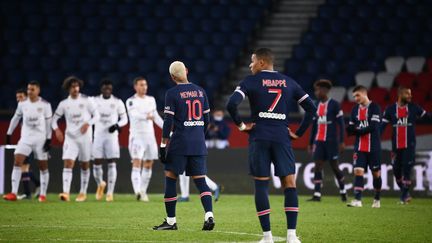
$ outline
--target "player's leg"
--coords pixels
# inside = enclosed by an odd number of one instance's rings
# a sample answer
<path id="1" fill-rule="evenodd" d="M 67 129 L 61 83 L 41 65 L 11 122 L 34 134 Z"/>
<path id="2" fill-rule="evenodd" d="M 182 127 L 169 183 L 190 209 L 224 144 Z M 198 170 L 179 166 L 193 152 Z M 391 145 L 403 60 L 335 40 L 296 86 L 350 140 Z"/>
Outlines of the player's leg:
<path id="1" fill-rule="evenodd" d="M 345 181 L 344 183 L 345 178 L 341 170 L 340 171 L 338 160 L 330 160 L 329 162 L 331 166 L 333 172 L 338 183 L 340 195 L 343 202 L 346 202 L 347 200 L 347 196 L 345 186 Z"/>
<path id="2" fill-rule="evenodd" d="M 44 151 L 43 146 L 43 144 L 38 144 L 33 152 L 35 159 L 37 160 L 40 174 L 40 190 L 38 198 L 39 203 L 40 202 L 45 202 L 46 198 L 47 190 L 49 182 L 48 159 L 48 153 Z"/>
<path id="3" fill-rule="evenodd" d="M 164 201 L 166 212 L 167 217 L 164 222 L 160 225 L 152 227 L 155 230 L 177 230 L 176 217 L 176 205 L 177 199 L 176 184 L 178 175 L 183 173 L 185 168 L 186 160 L 185 156 L 178 156 L 172 155 L 168 153 L 167 156 L 167 162 L 165 165 L 165 178 L 164 197 Z"/>
<path id="4" fill-rule="evenodd" d="M 323 172 L 324 161 L 322 160 L 317 160 L 315 161 L 314 174 L 314 181 L 313 179 L 314 185 L 314 193 L 312 198 L 307 201 L 321 201 L 321 190 L 323 178 Z"/>
<path id="5" fill-rule="evenodd" d="M 80 192 L 76 199 L 77 202 L 84 202 L 86 199 L 88 186 L 90 179 L 90 164 L 92 143 L 91 136 L 87 137 L 88 136 L 83 136 L 80 140 L 78 146 L 79 144 L 79 152 L 78 159 L 80 162 Z"/>
<path id="6" fill-rule="evenodd" d="M 118 137 L 117 135 L 111 138 L 108 143 L 107 148 L 106 154 L 108 163 L 108 177 L 107 175 L 108 185 L 107 190 L 106 201 L 110 202 L 114 199 L 113 195 L 116 182 L 117 178 L 117 172 L 116 161 L 118 161 L 120 157 L 120 149 Z"/>
<path id="7" fill-rule="evenodd" d="M 282 186 L 284 190 L 284 210 L 286 215 L 287 225 L 287 242 L 290 243 L 300 243 L 300 242 L 296 234 L 297 222 L 297 218 L 299 209 L 299 205 L 297 191 L 296 187 L 295 166 L 295 160 L 294 155 L 292 149 L 289 145 L 285 144 L 277 143 L 273 143 L 272 151 L 274 159 L 276 175 L 281 176 Z"/>
<path id="8" fill-rule="evenodd" d="M 185 202 L 189 201 L 189 197 L 190 193 L 189 194 L 190 188 L 190 177 L 184 173 L 179 175 L 179 180 L 181 196 L 179 200 L 177 201 L 181 202 Z"/>
<path id="9" fill-rule="evenodd" d="M 354 166 L 354 198 L 356 198 L 350 202 L 347 206 L 352 207 L 362 207 L 362 193 L 364 189 L 364 174 L 366 166 L 366 158 L 365 153 L 361 152 L 354 152 L 353 156 Z"/>
<path id="10" fill-rule="evenodd" d="M 158 159 L 158 147 L 155 139 L 149 139 L 145 147 L 144 158 L 145 161 L 143 167 L 141 174 L 141 187 L 140 191 L 142 195 L 141 196 L 141 200 L 148 202 L 149 200 L 147 193 L 148 187 L 149 186 L 152 175 L 152 169 L 154 161 L 154 160 Z"/>
<path id="11" fill-rule="evenodd" d="M 403 149 L 402 174 L 403 181 L 402 186 L 402 190 L 401 201 L 402 203 L 406 203 L 410 201 L 411 199 L 409 195 L 409 191 L 411 186 L 411 170 L 415 163 L 415 154 L 414 150 L 407 148 L 408 149 Z"/>
<path id="12" fill-rule="evenodd" d="M 270 172 L 271 170 L 271 177 L 273 184 L 274 188 L 279 189 L 281 188 L 281 181 L 279 177 L 275 175 L 275 170 L 274 165 L 275 164 L 271 163 Z"/>
<path id="13" fill-rule="evenodd" d="M 152 160 L 146 160 L 144 162 L 141 174 L 141 184 L 140 188 L 141 198 L 142 201 L 148 202 L 149 200 L 147 193 L 148 187 L 151 179 L 152 173 L 152 168 L 154 161 Z"/>
<path id="14" fill-rule="evenodd" d="M 94 159 L 93 168 L 93 175 L 97 185 L 96 195 L 96 200 L 101 200 L 103 196 L 106 183 L 103 179 L 103 162 L 105 157 L 106 159 L 105 153 L 106 140 L 101 138 L 100 136 L 95 136 L 92 147 L 92 155 Z"/>
<path id="15" fill-rule="evenodd" d="M 31 193 L 30 184 L 31 180 L 30 173 L 30 165 L 27 160 L 29 158 L 27 157 L 24 161 L 23 165 L 21 167 L 22 174 L 21 177 L 21 181 L 23 186 L 23 190 L 24 194 L 19 196 L 18 197 L 19 200 L 24 199 L 31 199 Z"/>
<path id="16" fill-rule="evenodd" d="M 374 208 L 380 208 L 380 200 L 382 184 L 381 171 L 381 169 L 380 152 L 370 152 L 369 155 L 368 162 L 370 166 L 371 172 L 372 170 L 373 180 L 373 185 L 375 193 L 374 198 L 374 200 L 372 206 Z"/>
<path id="17" fill-rule="evenodd" d="M 255 205 L 261 228 L 263 232 L 263 239 L 259 242 L 273 242 L 270 219 L 270 204 L 268 195 L 269 193 L 269 188 L 268 188 L 270 176 L 270 166 L 272 159 L 270 149 L 271 143 L 267 141 L 251 141 L 249 144 L 249 167 L 250 173 L 253 177 L 254 181 L 255 193 L 254 192 Z M 277 173 L 277 165 L 275 160 L 275 169 Z"/>
<path id="18" fill-rule="evenodd" d="M 204 218 L 204 224 L 202 230 L 213 230 L 215 224 L 214 220 L 212 200 L 212 194 L 211 190 L 208 185 L 206 179 L 207 169 L 207 165 L 206 156 L 188 156 L 187 160 L 186 169 L 186 175 L 191 176 L 199 192 L 202 205 L 205 213 Z"/>
<path id="19" fill-rule="evenodd" d="M 6 200 L 15 201 L 17 200 L 17 195 L 22 174 L 22 172 L 21 168 L 27 156 L 22 153 L 27 153 L 24 147 L 19 150 L 18 151 L 18 146 L 14 156 L 15 157 L 14 162 L 14 164 L 11 177 L 11 193 L 5 195 L 2 197 Z"/>
<path id="20" fill-rule="evenodd" d="M 62 175 L 63 185 L 63 192 L 59 194 L 59 198 L 63 201 L 69 201 L 70 199 L 70 189 L 73 176 L 73 169 L 75 162 L 75 161 L 78 156 L 79 152 L 79 148 L 77 142 L 73 139 L 69 138 L 66 134 L 65 139 L 63 146 L 62 157 L 62 158 L 64 162 L 64 166 Z"/>
<path id="21" fill-rule="evenodd" d="M 141 177 L 142 159 L 144 156 L 144 145 L 141 140 L 131 137 L 129 140 L 129 152 L 132 159 L 131 161 L 132 165 L 131 174 L 131 180 L 134 192 L 137 198 L 139 201 L 141 197 L 140 193 L 141 188 Z"/>

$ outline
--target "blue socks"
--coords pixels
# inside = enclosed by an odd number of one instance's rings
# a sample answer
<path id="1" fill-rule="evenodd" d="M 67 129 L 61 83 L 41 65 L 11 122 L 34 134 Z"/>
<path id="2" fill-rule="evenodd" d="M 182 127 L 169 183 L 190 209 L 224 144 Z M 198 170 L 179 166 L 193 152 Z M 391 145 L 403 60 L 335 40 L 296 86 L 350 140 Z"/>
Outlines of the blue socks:
<path id="1" fill-rule="evenodd" d="M 205 212 L 212 212 L 212 195 L 211 191 L 206 182 L 204 177 L 200 178 L 194 179 L 195 184 L 200 193 L 201 202 L 203 206 Z"/>
<path id="2" fill-rule="evenodd" d="M 364 189 L 364 177 L 362 176 L 355 176 L 354 183 L 354 191 L 355 199 L 357 200 L 361 200 L 362 198 L 362 192 Z"/>
<path id="3" fill-rule="evenodd" d="M 382 184 L 382 180 L 381 176 L 377 178 L 373 178 L 373 185 L 375 192 L 375 194 L 374 199 L 376 200 L 380 200 L 380 196 Z"/>
<path id="4" fill-rule="evenodd" d="M 320 197 L 321 196 L 321 192 L 322 176 L 322 171 L 316 171 L 314 174 L 314 186 L 315 184 L 314 191 L 315 192 L 314 196 Z"/>
<path id="5" fill-rule="evenodd" d="M 176 205 L 177 200 L 176 185 L 176 181 L 178 180 L 169 177 L 165 177 L 165 192 L 164 197 L 165 205 L 167 216 L 171 218 L 175 217 Z"/>
<path id="6" fill-rule="evenodd" d="M 290 230 L 296 229 L 297 219 L 299 207 L 298 209 L 298 198 L 296 188 L 286 188 L 284 191 L 285 199 L 284 204 L 285 208 L 285 212 L 287 220 L 287 229 Z"/>
<path id="7" fill-rule="evenodd" d="M 268 188 L 269 180 L 255 180 L 255 202 L 257 213 L 263 232 L 265 232 L 270 231 L 271 227 L 270 226 L 270 206 L 268 196 Z"/>

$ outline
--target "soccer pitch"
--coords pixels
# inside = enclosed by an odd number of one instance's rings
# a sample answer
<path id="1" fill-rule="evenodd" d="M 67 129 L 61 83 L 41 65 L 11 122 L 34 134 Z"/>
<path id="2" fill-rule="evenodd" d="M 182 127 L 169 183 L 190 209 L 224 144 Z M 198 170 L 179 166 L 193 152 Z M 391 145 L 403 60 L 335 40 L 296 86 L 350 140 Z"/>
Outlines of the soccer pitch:
<path id="1" fill-rule="evenodd" d="M 215 230 L 210 232 L 202 232 L 203 212 L 198 195 L 192 195 L 190 202 L 177 203 L 177 215 L 178 231 L 152 231 L 152 226 L 162 223 L 165 214 L 163 196 L 159 194 L 150 195 L 150 203 L 137 202 L 132 195 L 116 195 L 114 202 L 96 201 L 93 194 L 89 194 L 89 200 L 83 203 L 69 202 L 62 202 L 57 199 L 57 195 L 50 194 L 46 203 L 39 203 L 35 200 L 14 202 L 0 201 L 0 241 L 5 242 L 257 242 L 261 237 L 261 231 L 256 214 L 252 195 L 222 195 L 220 201 L 214 204 L 214 209 L 216 224 Z M 432 208 L 432 199 L 415 199 L 410 205 L 397 205 L 397 198 L 383 198 L 380 210 L 370 208 L 372 198 L 365 198 L 363 208 L 349 208 L 336 197 L 324 197 L 322 203 L 306 202 L 307 197 L 303 196 L 299 198 L 300 206 L 298 233 L 302 242 L 431 242 Z M 278 241 L 284 242 L 286 231 L 286 221 L 283 209 L 283 197 L 272 195 L 270 199 L 272 211 L 271 216 L 273 234 Z"/>

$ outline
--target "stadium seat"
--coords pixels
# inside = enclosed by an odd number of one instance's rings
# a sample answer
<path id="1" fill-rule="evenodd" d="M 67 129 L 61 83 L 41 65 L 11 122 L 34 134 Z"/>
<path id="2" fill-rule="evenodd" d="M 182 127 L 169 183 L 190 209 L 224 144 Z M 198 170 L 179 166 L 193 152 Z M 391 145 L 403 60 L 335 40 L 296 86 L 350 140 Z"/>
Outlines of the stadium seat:
<path id="1" fill-rule="evenodd" d="M 427 66 L 427 70 L 430 72 L 432 72 L 432 58 L 430 58 L 432 57 L 428 58 L 426 65 Z"/>
<path id="2" fill-rule="evenodd" d="M 394 56 L 396 57 L 390 57 L 386 58 L 385 63 L 386 70 L 387 72 L 395 74 L 400 73 L 404 64 L 404 58 L 402 57 L 398 57 Z"/>
<path id="3" fill-rule="evenodd" d="M 378 73 L 377 72 L 376 78 L 378 87 L 386 88 L 389 89 L 392 87 L 393 87 L 394 80 L 396 76 L 396 74 L 390 73 L 383 71 Z"/>
<path id="4" fill-rule="evenodd" d="M 409 57 L 406 61 L 406 67 L 408 72 L 414 73 L 418 74 L 418 73 L 422 72 L 426 59 L 423 57 L 418 56 L 416 57 Z"/>
<path id="5" fill-rule="evenodd" d="M 375 73 L 370 71 L 366 71 L 364 72 L 360 72 L 355 75 L 355 81 L 357 85 L 362 85 L 369 89 L 371 87 L 375 77 Z"/>
<path id="6" fill-rule="evenodd" d="M 346 95 L 346 91 L 347 91 L 345 87 L 337 86 L 333 86 L 329 93 L 329 97 L 331 97 L 340 103 L 341 102 L 345 99 Z"/>
<path id="7" fill-rule="evenodd" d="M 430 72 L 422 72 L 424 73 L 420 73 L 417 77 L 417 88 L 425 90 L 432 90 L 432 73 Z"/>
<path id="8" fill-rule="evenodd" d="M 410 88 L 413 88 L 414 86 L 414 82 L 416 78 L 416 75 L 413 73 L 405 72 L 401 72 L 396 76 L 395 81 L 398 86 L 402 86 Z"/>
<path id="9" fill-rule="evenodd" d="M 427 99 L 429 95 L 430 91 L 431 90 L 425 90 L 423 89 L 417 88 L 412 90 L 412 102 L 416 103 L 417 104 L 423 104 Z"/>
<path id="10" fill-rule="evenodd" d="M 386 105 L 388 96 L 388 90 L 384 88 L 378 87 L 373 87 L 375 88 L 371 88 L 368 92 L 368 95 L 371 100 L 379 104 L 382 108 Z"/>
<path id="11" fill-rule="evenodd" d="M 344 114 L 351 114 L 352 110 L 356 104 L 355 102 L 351 101 L 343 101 L 341 105 L 341 108 Z"/>

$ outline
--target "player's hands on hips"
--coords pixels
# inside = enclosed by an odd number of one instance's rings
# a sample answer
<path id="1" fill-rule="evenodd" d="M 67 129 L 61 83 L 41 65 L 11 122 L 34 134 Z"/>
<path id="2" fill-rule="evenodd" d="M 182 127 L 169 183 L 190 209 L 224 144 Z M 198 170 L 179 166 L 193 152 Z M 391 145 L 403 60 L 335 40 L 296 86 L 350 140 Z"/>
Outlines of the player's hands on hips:
<path id="1" fill-rule="evenodd" d="M 90 125 L 88 123 L 84 123 L 80 129 L 80 131 L 83 135 L 84 134 L 87 132 L 88 128 Z"/>
<path id="2" fill-rule="evenodd" d="M 57 139 L 59 142 L 63 142 L 64 138 L 62 131 L 58 128 L 55 130 L 55 135 Z"/>
<path id="3" fill-rule="evenodd" d="M 110 134 L 111 133 L 112 133 L 116 131 L 117 129 L 120 133 L 120 126 L 119 128 L 118 124 L 113 124 L 115 125 L 110 126 L 108 130 Z"/>
<path id="4" fill-rule="evenodd" d="M 47 139 L 44 144 L 43 148 L 44 152 L 48 152 L 50 150 L 51 146 L 51 139 Z"/>
<path id="5" fill-rule="evenodd" d="M 6 139 L 5 143 L 6 145 L 10 145 L 11 143 L 11 135 L 6 135 Z"/>
<path id="6" fill-rule="evenodd" d="M 160 147 L 159 150 L 159 159 L 161 163 L 165 164 L 166 162 L 166 147 Z"/>
<path id="7" fill-rule="evenodd" d="M 339 152 L 342 153 L 345 149 L 345 145 L 343 142 L 339 144 Z"/>
<path id="8" fill-rule="evenodd" d="M 293 140 L 296 140 L 300 137 L 298 136 L 293 132 L 292 131 L 289 127 L 288 129 L 290 138 Z"/>

